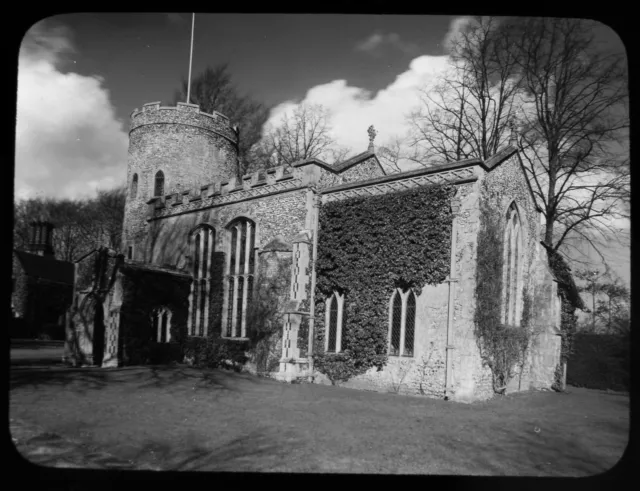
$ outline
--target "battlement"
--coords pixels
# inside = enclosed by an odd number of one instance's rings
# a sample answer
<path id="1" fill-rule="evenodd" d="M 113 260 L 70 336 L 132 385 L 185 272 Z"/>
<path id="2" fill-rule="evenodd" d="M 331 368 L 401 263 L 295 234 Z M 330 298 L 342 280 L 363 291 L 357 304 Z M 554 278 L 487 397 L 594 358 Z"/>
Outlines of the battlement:
<path id="1" fill-rule="evenodd" d="M 185 125 L 195 127 L 213 132 L 218 134 L 237 144 L 238 140 L 238 132 L 237 128 L 231 126 L 229 118 L 222 114 L 215 111 L 212 113 L 201 112 L 198 105 L 178 102 L 176 107 L 170 106 L 162 106 L 160 101 L 148 103 L 143 105 L 141 109 L 136 108 L 131 114 L 130 133 L 139 128 L 144 126 L 156 124 L 164 124 Z"/>
<path id="2" fill-rule="evenodd" d="M 148 218 L 171 215 L 177 213 L 210 205 L 215 201 L 221 201 L 225 203 L 284 191 L 302 186 L 302 181 L 294 175 L 295 171 L 289 166 L 280 166 L 271 169 L 258 171 L 244 176 L 239 180 L 235 177 L 186 190 L 174 190 L 164 196 L 151 198 L 147 203 L 149 207 Z"/>

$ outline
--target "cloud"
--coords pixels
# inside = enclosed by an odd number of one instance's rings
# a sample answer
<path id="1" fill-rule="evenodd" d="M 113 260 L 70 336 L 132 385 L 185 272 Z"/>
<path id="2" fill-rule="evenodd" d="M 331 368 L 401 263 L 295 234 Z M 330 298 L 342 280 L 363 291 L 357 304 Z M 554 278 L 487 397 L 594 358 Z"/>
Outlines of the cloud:
<path id="1" fill-rule="evenodd" d="M 361 51 L 373 54 L 378 54 L 380 49 L 384 47 L 392 47 L 403 52 L 404 54 L 414 55 L 418 53 L 420 48 L 415 44 L 401 40 L 400 36 L 396 33 L 390 33 L 386 34 L 378 33 L 374 33 L 366 39 L 356 44 L 355 49 L 357 51 Z"/>
<path id="2" fill-rule="evenodd" d="M 59 69 L 60 64 L 76 52 L 71 39 L 71 32 L 62 25 L 50 25 L 46 20 L 30 28 L 23 40 L 19 57 L 16 141 L 16 166 L 15 191 L 17 197 L 27 197 L 36 194 L 72 198 L 94 194 L 96 187 L 104 188 L 125 182 L 128 138 L 122 122 L 118 121 L 103 79 L 97 76 L 84 76 L 74 72 L 62 73 Z"/>
<path id="3" fill-rule="evenodd" d="M 283 116 L 289 115 L 299 104 L 321 104 L 331 112 L 332 135 L 339 145 L 351 148 L 354 153 L 365 151 L 369 143 L 367 130 L 370 125 L 374 125 L 378 133 L 375 144 L 382 145 L 396 136 L 404 136 L 407 132 L 406 116 L 420 103 L 418 89 L 435 81 L 436 77 L 448 68 L 448 57 L 423 55 L 412 60 L 407 70 L 399 74 L 390 85 L 376 93 L 358 87 L 350 86 L 346 80 L 336 80 L 310 88 L 302 101 L 286 101 L 273 109 L 266 124 L 277 126 Z"/>
<path id="4" fill-rule="evenodd" d="M 450 24 L 448 32 L 445 35 L 442 44 L 445 50 L 448 54 L 455 43 L 460 37 L 463 31 L 470 25 L 474 22 L 474 18 L 469 16 L 464 16 L 460 17 L 457 17 L 452 20 Z"/>

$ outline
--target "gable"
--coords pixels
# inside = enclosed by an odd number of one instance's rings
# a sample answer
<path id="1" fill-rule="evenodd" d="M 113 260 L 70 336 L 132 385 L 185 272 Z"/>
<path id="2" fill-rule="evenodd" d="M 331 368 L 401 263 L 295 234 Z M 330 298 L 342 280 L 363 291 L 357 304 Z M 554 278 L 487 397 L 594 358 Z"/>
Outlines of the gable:
<path id="1" fill-rule="evenodd" d="M 502 164 L 511 160 L 515 160 L 519 163 L 520 171 L 525 181 L 532 201 L 537 211 L 542 211 L 536 203 L 535 197 L 528 178 L 527 178 L 519 151 L 514 147 L 510 145 L 502 149 L 482 163 L 487 171 L 491 172 L 492 171 Z"/>
<path id="2" fill-rule="evenodd" d="M 366 152 L 333 167 L 339 174 L 343 183 L 368 180 L 373 178 L 385 176 L 386 174 L 377 158 L 373 152 Z"/>

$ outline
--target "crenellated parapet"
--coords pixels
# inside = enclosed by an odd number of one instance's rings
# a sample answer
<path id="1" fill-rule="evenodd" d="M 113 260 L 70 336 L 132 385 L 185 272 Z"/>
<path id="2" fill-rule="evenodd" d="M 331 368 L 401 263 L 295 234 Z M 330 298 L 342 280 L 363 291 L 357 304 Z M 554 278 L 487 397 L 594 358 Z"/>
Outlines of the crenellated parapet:
<path id="1" fill-rule="evenodd" d="M 228 118 L 221 113 L 215 112 L 211 114 L 200 111 L 198 105 L 183 103 L 177 103 L 176 107 L 168 106 L 161 106 L 161 102 L 154 102 L 143 105 L 142 109 L 136 109 L 131 113 L 130 134 L 137 129 L 144 126 L 158 124 L 177 124 L 191 126 L 210 131 L 224 137 L 234 144 L 238 144 L 238 131 L 232 127 Z"/>
<path id="2" fill-rule="evenodd" d="M 283 192 L 304 187 L 303 180 L 295 177 L 293 168 L 287 166 L 281 166 L 259 171 L 243 176 L 241 180 L 234 177 L 186 190 L 176 190 L 161 197 L 155 197 L 147 201 L 148 207 L 147 219 L 161 218 L 199 209 L 226 204 Z"/>

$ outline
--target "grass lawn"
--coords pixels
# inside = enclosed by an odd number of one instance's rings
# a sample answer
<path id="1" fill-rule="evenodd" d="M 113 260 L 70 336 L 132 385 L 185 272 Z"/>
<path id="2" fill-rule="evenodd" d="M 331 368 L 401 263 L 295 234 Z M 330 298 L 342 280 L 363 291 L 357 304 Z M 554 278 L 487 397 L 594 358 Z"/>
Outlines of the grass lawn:
<path id="1" fill-rule="evenodd" d="M 416 397 L 408 397 L 311 384 L 289 385 L 245 374 L 189 368 L 136 367 L 120 369 L 13 368 L 10 375 L 10 416 L 39 426 L 50 432 L 84 441 L 118 457 L 174 470 L 402 473 L 481 475 L 584 476 L 605 472 L 621 458 L 627 443 L 629 423 L 629 396 L 570 387 L 570 393 L 530 392 L 470 405 Z"/>

